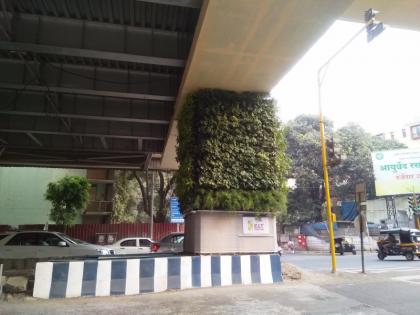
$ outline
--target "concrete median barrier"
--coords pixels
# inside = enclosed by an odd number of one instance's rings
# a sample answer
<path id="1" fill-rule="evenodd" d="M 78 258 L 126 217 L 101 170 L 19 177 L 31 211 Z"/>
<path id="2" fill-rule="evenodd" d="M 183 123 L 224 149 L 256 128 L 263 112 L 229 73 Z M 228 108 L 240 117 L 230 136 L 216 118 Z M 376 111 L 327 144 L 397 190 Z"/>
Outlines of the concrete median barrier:
<path id="1" fill-rule="evenodd" d="M 37 298 L 49 299 L 54 298 L 66 298 L 86 296 L 132 295 L 146 293 L 195 288 L 261 283 L 266 284 L 282 282 L 280 256 L 276 254 L 259 255 L 185 256 L 95 261 L 97 260 L 57 262 L 39 262 L 36 266 L 33 296 Z"/>

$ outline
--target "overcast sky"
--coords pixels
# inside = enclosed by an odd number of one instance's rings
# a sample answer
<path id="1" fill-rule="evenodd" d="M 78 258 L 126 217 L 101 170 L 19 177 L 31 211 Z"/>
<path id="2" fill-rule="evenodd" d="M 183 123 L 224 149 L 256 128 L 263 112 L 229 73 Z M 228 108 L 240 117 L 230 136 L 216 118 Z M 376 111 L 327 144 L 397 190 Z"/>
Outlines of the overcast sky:
<path id="1" fill-rule="evenodd" d="M 409 31 L 386 26 L 385 31 L 368 44 L 364 32 L 344 51 L 330 64 L 323 85 L 323 111 L 325 116 L 333 120 L 336 129 L 350 122 L 356 122 L 370 132 L 377 133 L 388 130 L 399 129 L 402 125 L 420 120 L 420 32 Z M 327 32 L 287 74 L 272 91 L 272 95 L 277 99 L 279 108 L 279 116 L 282 121 L 287 121 L 303 113 L 318 114 L 318 105 L 316 75 L 319 67 L 346 41 L 350 38 L 361 28 L 362 24 L 337 20 Z"/>

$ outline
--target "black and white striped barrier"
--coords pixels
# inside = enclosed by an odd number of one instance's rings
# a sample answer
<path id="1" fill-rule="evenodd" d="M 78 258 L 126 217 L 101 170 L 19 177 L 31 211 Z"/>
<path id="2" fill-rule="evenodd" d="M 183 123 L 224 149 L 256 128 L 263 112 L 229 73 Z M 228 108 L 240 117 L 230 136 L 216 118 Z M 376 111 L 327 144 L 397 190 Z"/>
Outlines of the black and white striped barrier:
<path id="1" fill-rule="evenodd" d="M 282 282 L 280 256 L 275 254 L 269 255 L 260 255 L 186 256 L 116 260 L 53 262 L 39 262 L 36 266 L 33 296 L 44 299 L 69 297 L 92 296 L 131 295 L 152 292 L 159 292 L 168 290 L 223 286 L 235 284 L 245 284 L 261 283 L 266 284 Z"/>

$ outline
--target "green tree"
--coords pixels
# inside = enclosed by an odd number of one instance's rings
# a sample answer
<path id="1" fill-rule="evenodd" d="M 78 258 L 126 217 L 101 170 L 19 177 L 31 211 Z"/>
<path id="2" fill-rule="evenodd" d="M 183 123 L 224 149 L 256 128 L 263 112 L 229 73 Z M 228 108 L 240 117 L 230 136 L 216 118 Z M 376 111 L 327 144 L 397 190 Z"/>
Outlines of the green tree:
<path id="1" fill-rule="evenodd" d="M 132 180 L 130 172 L 125 170 L 123 170 L 114 172 L 114 185 L 113 206 L 113 210 L 111 218 L 111 223 L 134 223 L 137 218 L 137 213 L 132 210 L 137 210 L 137 206 L 139 198 L 138 187 L 135 181 Z"/>
<path id="2" fill-rule="evenodd" d="M 323 175 L 319 126 L 319 117 L 311 115 L 300 115 L 288 123 L 286 129 L 287 153 L 292 162 L 292 166 L 287 177 L 295 179 L 295 188 L 290 190 L 288 196 L 288 213 L 286 221 L 295 223 L 319 220 L 321 217 L 321 212 L 323 179 Z M 333 125 L 331 121 L 325 119 L 325 129 L 326 137 L 330 137 L 333 131 L 332 130 Z"/>
<path id="3" fill-rule="evenodd" d="M 45 199 L 51 202 L 52 206 L 49 217 L 53 221 L 57 224 L 62 224 L 66 226 L 72 225 L 77 217 L 86 206 L 89 196 L 90 184 L 86 178 L 78 176 L 66 176 L 56 182 L 49 183 L 45 195 Z"/>
<path id="4" fill-rule="evenodd" d="M 356 124 L 349 124 L 339 129 L 335 134 L 335 139 L 336 147 L 342 155 L 342 163 L 332 170 L 332 175 L 334 182 L 335 195 L 343 200 L 348 199 L 353 200 L 355 186 L 357 182 L 362 181 L 366 183 L 367 192 L 370 199 L 376 197 L 373 168 L 371 157 L 372 151 L 398 149 L 405 148 L 405 145 L 393 140 L 387 140 L 367 133 L 363 128 Z"/>
<path id="5" fill-rule="evenodd" d="M 324 192 L 323 187 L 323 174 L 319 128 L 319 121 L 317 116 L 302 115 L 288 123 L 286 135 L 288 146 L 287 152 L 292 161 L 292 167 L 289 173 L 289 178 L 295 178 L 295 188 L 290 190 L 288 197 L 288 214 L 285 221 L 295 223 L 320 220 L 323 213 Z M 371 135 L 356 124 L 350 124 L 333 132 L 333 125 L 331 121 L 325 120 L 326 139 L 333 137 L 335 150 L 341 154 L 341 163 L 335 167 L 329 167 L 329 175 L 331 196 L 343 200 L 353 200 L 356 182 L 362 181 L 366 182 L 368 195 L 369 198 L 375 198 L 375 193 L 373 167 L 371 159 L 371 151 L 405 148 L 405 146 L 397 141 L 387 140 Z"/>
<path id="6" fill-rule="evenodd" d="M 174 172 L 166 172 L 159 170 L 157 171 L 138 171 L 132 172 L 132 175 L 135 179 L 140 189 L 141 201 L 140 203 L 145 213 L 150 216 L 151 212 L 151 195 L 152 189 L 154 189 L 153 193 L 154 197 L 154 222 L 165 222 L 168 214 L 170 193 L 174 190 Z M 151 182 L 152 172 L 155 172 L 155 184 L 152 188 Z"/>

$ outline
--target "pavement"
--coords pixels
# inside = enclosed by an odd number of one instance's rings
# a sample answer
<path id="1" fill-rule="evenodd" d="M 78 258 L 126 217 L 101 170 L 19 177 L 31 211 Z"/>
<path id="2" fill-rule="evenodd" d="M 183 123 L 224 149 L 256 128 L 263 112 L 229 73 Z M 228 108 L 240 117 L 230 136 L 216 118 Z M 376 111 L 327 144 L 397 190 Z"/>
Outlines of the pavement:
<path id="1" fill-rule="evenodd" d="M 297 281 L 286 281 L 281 284 L 267 285 L 234 286 L 226 287 L 198 289 L 132 296 L 66 299 L 45 301 L 32 299 L 14 300 L 0 303 L 0 315 L 25 314 L 43 315 L 58 314 L 62 315 L 73 314 L 82 315 L 103 313 L 119 315 L 138 314 L 278 314 L 391 314 L 416 315 L 420 313 L 420 273 L 414 270 L 420 266 L 420 261 L 407 262 L 402 260 L 386 260 L 380 263 L 373 254 L 366 255 L 367 275 L 355 271 L 360 263 L 360 256 L 346 255 L 338 258 L 338 272 L 335 276 L 329 272 L 330 256 L 290 255 L 285 254 L 283 258 L 286 264 L 294 264 L 301 268 L 302 279 Z"/>

